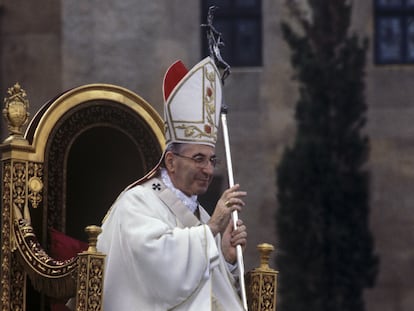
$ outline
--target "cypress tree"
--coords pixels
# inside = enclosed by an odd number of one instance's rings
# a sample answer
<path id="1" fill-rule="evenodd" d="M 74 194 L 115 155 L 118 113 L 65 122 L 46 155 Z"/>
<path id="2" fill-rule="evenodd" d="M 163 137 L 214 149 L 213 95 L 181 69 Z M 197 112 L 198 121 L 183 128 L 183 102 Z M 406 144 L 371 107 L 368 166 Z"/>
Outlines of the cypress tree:
<path id="1" fill-rule="evenodd" d="M 286 311 L 364 311 L 363 290 L 374 285 L 378 267 L 378 259 L 374 252 L 373 238 L 369 230 L 369 172 L 366 164 L 369 153 L 369 140 L 364 130 L 367 108 L 364 97 L 364 83 L 366 55 L 368 44 L 367 39 L 350 33 L 349 28 L 352 9 L 349 0 L 308 0 L 309 14 L 303 15 L 293 1 L 289 1 L 294 24 L 282 23 L 282 33 L 291 50 L 291 61 L 299 87 L 299 98 L 296 106 L 295 117 L 297 128 L 294 143 L 285 150 L 280 163 L 276 170 L 279 208 L 276 214 L 277 233 L 279 242 L 276 263 L 279 270 L 279 310 Z"/>

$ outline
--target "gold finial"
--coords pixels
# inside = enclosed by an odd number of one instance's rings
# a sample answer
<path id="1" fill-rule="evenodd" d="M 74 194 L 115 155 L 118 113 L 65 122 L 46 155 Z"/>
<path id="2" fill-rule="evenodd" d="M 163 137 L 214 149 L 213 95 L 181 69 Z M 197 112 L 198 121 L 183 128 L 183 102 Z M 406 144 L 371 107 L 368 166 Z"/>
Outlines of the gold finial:
<path id="1" fill-rule="evenodd" d="M 98 235 L 102 232 L 102 230 L 99 226 L 93 225 L 85 227 L 85 231 L 88 235 L 88 242 L 89 246 L 87 252 L 96 253 L 97 251 L 96 244 L 97 246 L 97 239 Z"/>
<path id="2" fill-rule="evenodd" d="M 8 92 L 7 90 L 8 97 L 4 98 L 4 104 L 3 115 L 8 123 L 8 127 L 10 134 L 9 138 L 6 140 L 11 140 L 15 139 L 24 140 L 22 127 L 27 123 L 30 114 L 28 113 L 29 103 L 25 90 L 20 87 L 19 83 L 17 83 L 12 87 L 8 88 Z"/>
<path id="3" fill-rule="evenodd" d="M 271 270 L 271 268 L 269 266 L 269 261 L 270 255 L 274 250 L 274 246 L 270 244 L 266 243 L 262 243 L 257 246 L 258 251 L 259 249 L 260 255 L 260 265 L 259 269 L 266 270 Z"/>

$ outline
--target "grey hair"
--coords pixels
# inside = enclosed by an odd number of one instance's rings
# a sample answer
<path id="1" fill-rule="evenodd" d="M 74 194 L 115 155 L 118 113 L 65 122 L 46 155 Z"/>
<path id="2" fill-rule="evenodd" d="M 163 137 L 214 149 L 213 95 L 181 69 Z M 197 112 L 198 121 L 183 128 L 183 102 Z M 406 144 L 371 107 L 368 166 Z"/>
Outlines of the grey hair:
<path id="1" fill-rule="evenodd" d="M 165 154 L 168 152 L 176 153 L 180 153 L 182 151 L 183 147 L 186 144 L 182 143 L 178 143 L 174 142 L 167 145 L 165 150 L 164 153 L 163 158 L 164 156 L 162 163 L 162 167 L 165 167 Z"/>
<path id="2" fill-rule="evenodd" d="M 165 152 L 172 151 L 170 152 L 179 153 L 182 151 L 182 148 L 184 144 L 182 143 L 174 143 L 176 142 L 168 144 L 165 150 Z"/>

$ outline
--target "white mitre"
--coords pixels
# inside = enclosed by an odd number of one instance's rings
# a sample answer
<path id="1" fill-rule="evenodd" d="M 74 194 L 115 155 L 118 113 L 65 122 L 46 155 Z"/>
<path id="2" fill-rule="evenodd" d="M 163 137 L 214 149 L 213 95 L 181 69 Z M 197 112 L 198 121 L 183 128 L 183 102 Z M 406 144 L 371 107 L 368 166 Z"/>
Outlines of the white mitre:
<path id="1" fill-rule="evenodd" d="M 164 101 L 164 116 L 166 127 L 165 131 L 166 143 L 167 145 L 174 142 L 181 143 L 193 143 L 210 145 L 214 147 L 217 141 L 220 111 L 222 100 L 222 86 L 219 72 L 212 59 L 208 57 L 199 62 L 189 72 L 181 61 L 176 61 L 167 71 L 164 77 L 163 87 Z"/>

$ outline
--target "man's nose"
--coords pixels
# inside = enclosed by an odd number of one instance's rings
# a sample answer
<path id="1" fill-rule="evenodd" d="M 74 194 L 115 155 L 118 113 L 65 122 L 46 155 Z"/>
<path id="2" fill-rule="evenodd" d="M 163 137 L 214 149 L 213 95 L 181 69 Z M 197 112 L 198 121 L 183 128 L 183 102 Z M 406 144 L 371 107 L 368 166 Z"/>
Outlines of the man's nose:
<path id="1" fill-rule="evenodd" d="M 213 163 L 210 161 L 208 161 L 208 163 L 203 169 L 204 172 L 210 174 L 211 176 L 214 172 L 215 167 Z"/>

